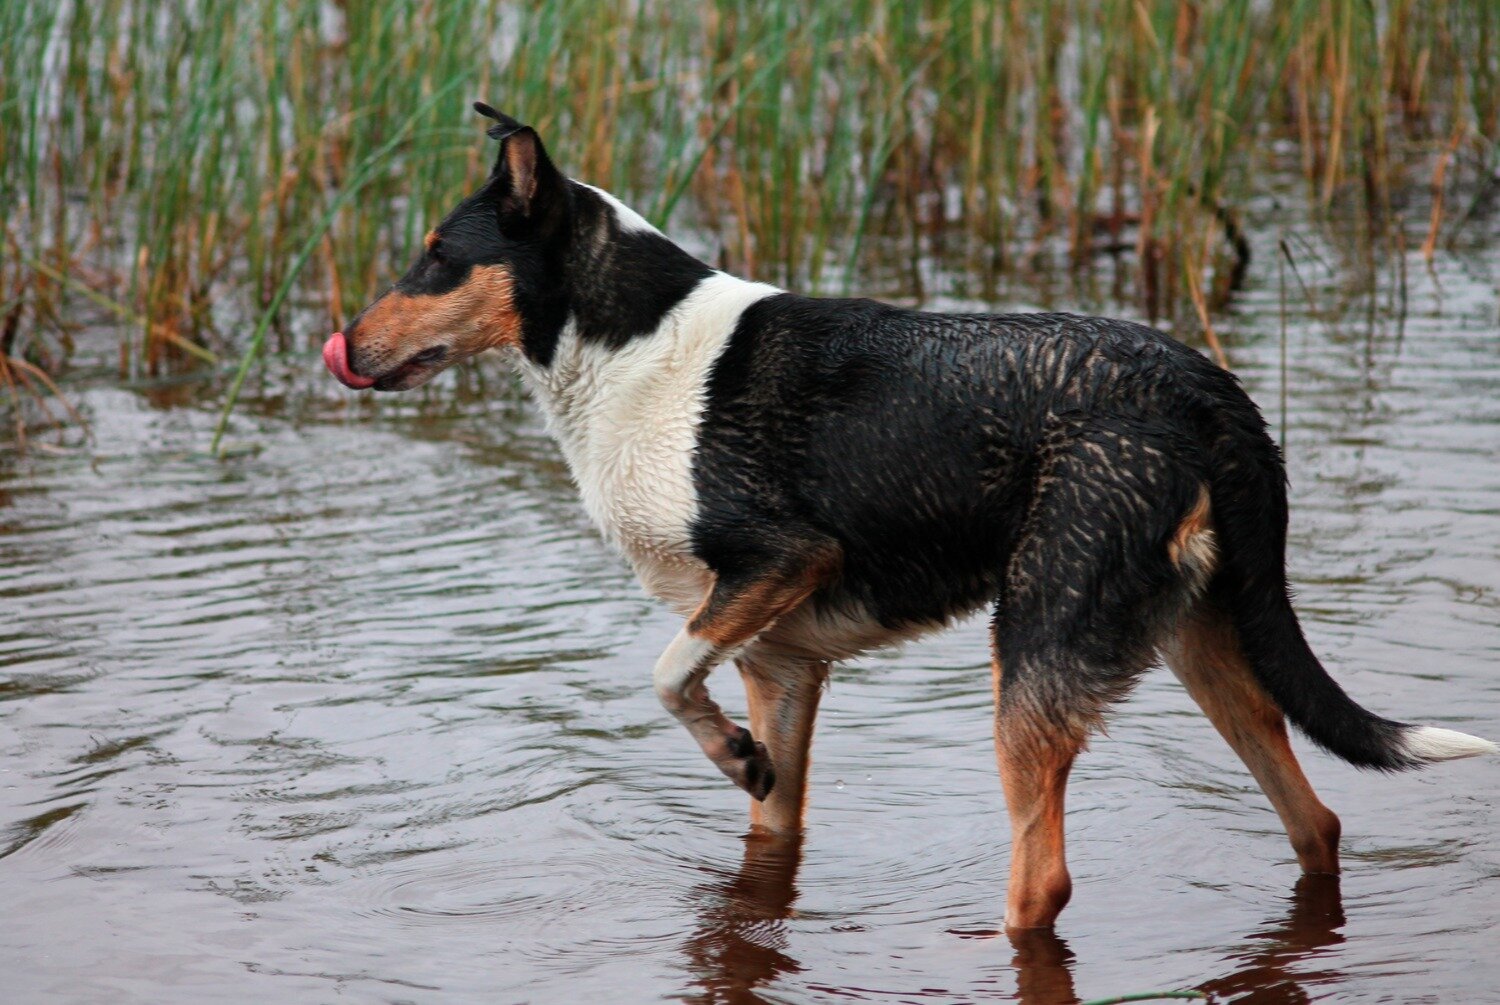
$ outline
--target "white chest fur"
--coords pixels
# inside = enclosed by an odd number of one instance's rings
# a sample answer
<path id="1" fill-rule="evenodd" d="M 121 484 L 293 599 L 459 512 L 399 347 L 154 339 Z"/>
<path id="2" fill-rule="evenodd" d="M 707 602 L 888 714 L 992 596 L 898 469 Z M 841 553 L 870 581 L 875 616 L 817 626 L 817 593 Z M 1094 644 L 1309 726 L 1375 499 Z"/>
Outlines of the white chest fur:
<path id="1" fill-rule="evenodd" d="M 742 312 L 753 302 L 781 291 L 716 272 L 704 280 L 665 317 L 657 330 L 618 349 L 580 342 L 570 323 L 565 329 L 550 367 L 522 367 L 563 450 L 588 514 L 607 539 L 623 551 L 650 592 L 678 608 L 692 609 L 701 599 L 707 583 L 706 569 L 691 554 L 691 531 L 699 506 L 691 472 L 709 377 Z"/>

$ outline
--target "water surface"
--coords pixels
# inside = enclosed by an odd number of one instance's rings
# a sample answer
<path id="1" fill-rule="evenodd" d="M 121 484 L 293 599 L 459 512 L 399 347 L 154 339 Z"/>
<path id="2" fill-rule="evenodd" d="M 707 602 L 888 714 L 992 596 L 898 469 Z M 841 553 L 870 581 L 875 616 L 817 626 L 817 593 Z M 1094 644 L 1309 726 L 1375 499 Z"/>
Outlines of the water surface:
<path id="1" fill-rule="evenodd" d="M 1265 797 L 1167 673 L 1153 673 L 1079 763 L 1070 792 L 1069 836 L 1076 895 L 1053 936 L 999 937 L 1008 837 L 990 746 L 987 650 L 981 622 L 836 672 L 815 747 L 809 836 L 799 852 L 743 841 L 744 801 L 657 705 L 647 678 L 675 627 L 591 532 L 537 416 L 503 375 L 458 403 L 366 402 L 329 389 L 311 353 L 235 422 L 240 452 L 224 463 L 204 457 L 215 397 L 201 388 L 79 389 L 96 433 L 85 449 L 0 461 L 0 993 L 11 1002 L 1023 1001 L 1043 1005 L 1149 989 L 1203 987 L 1223 1002 L 1500 1002 L 1500 763 L 1469 760 L 1394 778 L 1361 773 L 1301 746 L 1312 782 L 1345 823 L 1343 880 L 1304 881 Z M 1294 506 L 1292 566 L 1309 635 L 1336 675 L 1364 704 L 1401 718 L 1500 737 L 1500 297 L 1496 256 L 1478 253 L 1412 271 L 1407 320 L 1291 316 L 1285 430 Z M 1280 288 L 1261 277 L 1228 317 L 1236 368 L 1280 428 Z M 735 716 L 744 712 L 734 673 L 719 672 L 715 692 Z"/>

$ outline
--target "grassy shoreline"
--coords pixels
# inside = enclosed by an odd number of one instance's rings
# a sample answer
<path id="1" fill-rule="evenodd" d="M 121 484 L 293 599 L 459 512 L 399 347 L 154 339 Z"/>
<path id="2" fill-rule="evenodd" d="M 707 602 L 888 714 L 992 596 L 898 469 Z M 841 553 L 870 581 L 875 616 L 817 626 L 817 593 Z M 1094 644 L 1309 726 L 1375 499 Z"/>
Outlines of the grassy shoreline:
<path id="1" fill-rule="evenodd" d="M 1442 195 L 1491 177 L 1500 165 L 1500 6 L 1481 0 L 1301 0 L 1258 6 L 1226 0 L 1082 0 L 927 3 L 896 8 L 865 0 L 839 5 L 643 2 L 630 9 L 566 0 L 517 5 L 489 0 L 430 2 L 24 0 L 0 7 L 0 358 L 12 397 L 61 367 L 73 349 L 70 305 L 89 300 L 125 321 L 118 354 L 121 376 L 168 372 L 242 354 L 248 317 L 283 350 L 309 343 L 283 326 L 286 299 L 316 306 L 334 328 L 386 281 L 433 219 L 484 174 L 491 154 L 466 103 L 482 95 L 538 127 L 566 171 L 613 189 L 655 220 L 694 236 L 715 264 L 758 278 L 838 293 L 893 260 L 922 297 L 922 263 L 938 251 L 976 277 L 1008 273 L 1043 255 L 1085 269 L 1106 249 L 1131 258 L 1127 298 L 1151 318 L 1183 313 L 1208 329 L 1244 258 L 1235 229 L 1271 164 L 1296 164 L 1313 215 L 1342 200 L 1377 234 L 1407 191 L 1422 191 L 1435 208 L 1419 227 L 1435 248 L 1449 222 Z"/>

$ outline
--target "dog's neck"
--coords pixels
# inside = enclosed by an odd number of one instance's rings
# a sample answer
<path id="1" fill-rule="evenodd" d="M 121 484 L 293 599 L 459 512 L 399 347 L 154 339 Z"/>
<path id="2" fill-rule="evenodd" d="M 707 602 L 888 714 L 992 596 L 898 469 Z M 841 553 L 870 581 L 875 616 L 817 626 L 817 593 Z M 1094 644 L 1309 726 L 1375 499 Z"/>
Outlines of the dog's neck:
<path id="1" fill-rule="evenodd" d="M 663 235 L 643 217 L 612 196 L 596 188 L 576 182 L 572 184 L 572 237 L 566 262 L 568 319 L 580 338 L 617 348 L 654 332 L 665 315 L 714 270 Z"/>
<path id="2" fill-rule="evenodd" d="M 522 371 L 541 400 L 565 409 L 567 401 L 587 392 L 607 369 L 614 380 L 629 379 L 634 367 L 616 364 L 655 356 L 680 338 L 727 340 L 729 331 L 704 333 L 703 326 L 733 326 L 734 317 L 721 317 L 723 303 L 744 305 L 777 290 L 771 287 L 738 279 L 716 271 L 671 241 L 639 214 L 608 193 L 583 183 L 571 182 L 572 234 L 566 265 L 566 311 L 560 311 L 552 331 L 544 332 L 525 349 Z"/>
<path id="3" fill-rule="evenodd" d="M 559 333 L 546 366 L 527 356 L 521 356 L 520 372 L 546 414 L 552 431 L 564 439 L 587 425 L 649 421 L 664 409 L 675 409 L 678 403 L 667 399 L 684 395 L 701 397 L 710 371 L 727 345 L 744 310 L 756 301 L 783 292 L 776 287 L 744 280 L 721 272 L 709 271 L 661 314 L 651 330 L 617 341 L 601 338 L 571 314 Z M 685 381 L 688 371 L 698 376 Z"/>
<path id="4" fill-rule="evenodd" d="M 780 290 L 715 271 L 663 236 L 644 219 L 604 192 L 575 183 L 573 247 L 569 264 L 568 310 L 544 353 L 525 352 L 520 370 L 576 469 L 581 443 L 622 427 L 665 422 L 695 429 L 707 380 L 747 306 Z"/>
<path id="5" fill-rule="evenodd" d="M 660 233 L 652 224 L 609 194 L 583 183 L 568 181 L 569 214 L 564 244 L 552 251 L 544 242 L 531 266 L 519 275 L 517 294 L 523 320 L 521 347 L 528 364 L 548 369 L 565 330 L 573 330 L 581 339 L 617 348 L 654 331 L 663 316 L 713 270 Z"/>

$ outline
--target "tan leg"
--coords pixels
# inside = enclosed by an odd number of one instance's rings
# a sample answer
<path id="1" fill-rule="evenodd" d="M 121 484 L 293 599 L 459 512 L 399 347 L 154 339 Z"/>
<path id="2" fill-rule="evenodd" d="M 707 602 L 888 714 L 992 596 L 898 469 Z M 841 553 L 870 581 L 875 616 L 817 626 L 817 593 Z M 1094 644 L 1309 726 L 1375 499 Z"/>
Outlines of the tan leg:
<path id="1" fill-rule="evenodd" d="M 728 656 L 733 647 L 716 645 L 684 627 L 658 660 L 653 676 L 655 689 L 662 704 L 687 730 L 705 754 L 724 774 L 757 799 L 763 799 L 775 785 L 775 774 L 764 745 L 755 740 L 751 732 L 731 721 L 709 694 L 705 681 L 709 672 Z"/>
<path id="2" fill-rule="evenodd" d="M 830 664 L 778 657 L 752 649 L 736 660 L 746 689 L 751 733 L 765 745 L 775 772 L 775 786 L 764 800 L 751 802 L 751 827 L 780 834 L 795 835 L 802 831 L 806 800 L 806 784 L 810 761 L 809 755 L 817 709 Z"/>
<path id="3" fill-rule="evenodd" d="M 995 734 L 996 754 L 1012 829 L 1011 865 L 1005 919 L 1007 930 L 1050 927 L 1071 897 L 1071 880 L 1066 864 L 1064 838 L 1064 796 L 1070 770 L 1084 739 L 1078 732 L 1044 720 L 1020 701 L 1005 702 L 1002 696 L 1000 663 L 995 659 L 992 672 L 996 701 Z"/>
<path id="4" fill-rule="evenodd" d="M 1162 650 L 1164 659 L 1219 732 L 1246 764 L 1280 817 L 1305 873 L 1338 873 L 1340 824 L 1336 815 L 1320 802 L 1305 776 L 1289 743 L 1283 713 L 1258 683 L 1239 646 L 1237 635 L 1227 614 L 1205 601 L 1183 622 L 1176 635 Z"/>
<path id="5" fill-rule="evenodd" d="M 777 781 L 767 748 L 749 731 L 730 721 L 710 696 L 706 684 L 707 675 L 720 663 L 810 596 L 836 569 L 839 556 L 835 549 L 819 548 L 732 576 L 720 575 L 700 607 L 659 658 L 653 673 L 653 684 L 663 706 L 683 724 L 715 766 L 757 800 L 765 800 Z"/>

